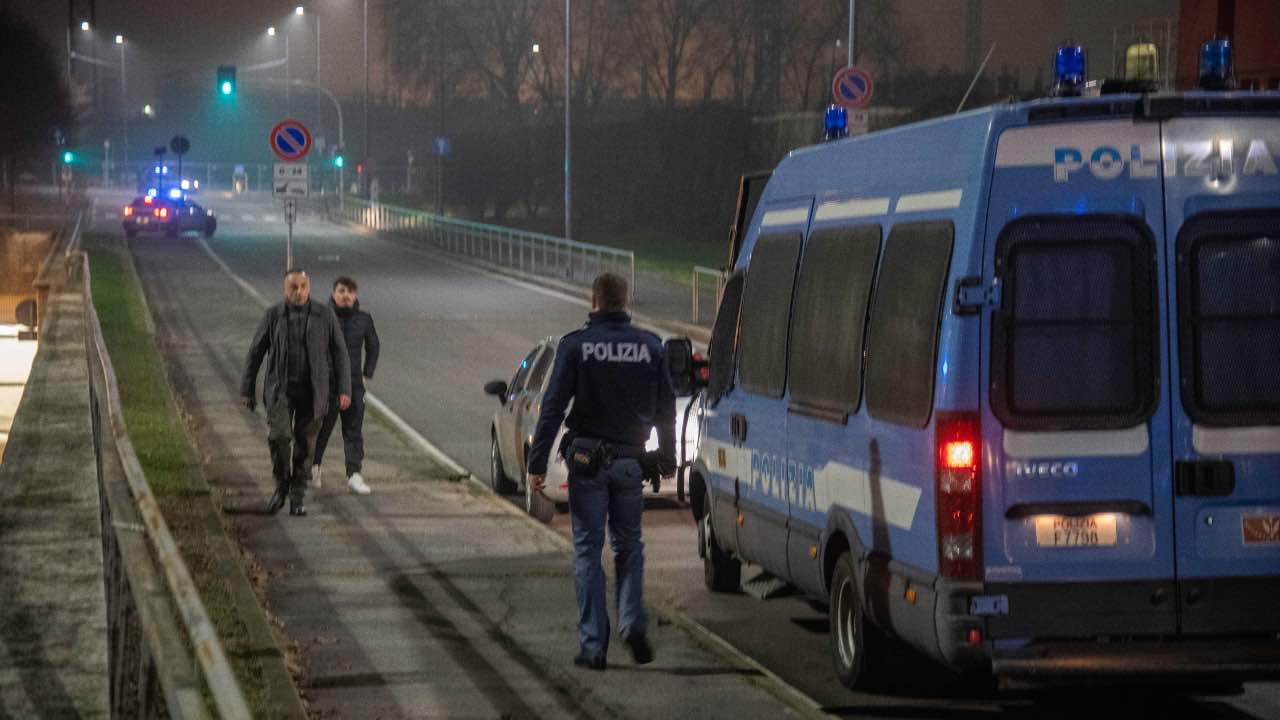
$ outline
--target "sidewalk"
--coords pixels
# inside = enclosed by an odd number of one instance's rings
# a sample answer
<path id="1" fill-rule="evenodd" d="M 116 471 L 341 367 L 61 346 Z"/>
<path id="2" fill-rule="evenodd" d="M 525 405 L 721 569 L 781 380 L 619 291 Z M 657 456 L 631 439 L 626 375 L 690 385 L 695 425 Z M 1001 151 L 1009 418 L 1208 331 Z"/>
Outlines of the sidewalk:
<path id="1" fill-rule="evenodd" d="M 102 570 L 102 545 L 98 485 L 92 436 L 83 304 L 77 290 L 50 296 L 53 313 L 49 316 L 0 467 L 0 718 L 68 717 L 95 718 L 108 716 L 108 679 L 107 626 Z"/>
<path id="2" fill-rule="evenodd" d="M 769 691 L 768 680 L 701 645 L 679 627 L 654 618 L 652 633 L 659 661 L 645 667 L 634 667 L 620 641 L 612 646 L 610 671 L 598 673 L 573 668 L 571 660 L 577 649 L 574 595 L 566 541 L 525 517 L 511 505 L 468 484 L 439 479 L 445 473 L 414 452 L 373 415 L 366 422 L 366 477 L 375 492 L 365 498 L 347 494 L 340 474 L 341 446 L 331 442 L 324 490 L 310 493 L 307 518 L 261 514 L 272 487 L 263 415 L 246 413 L 237 403 L 239 376 L 247 342 L 263 310 L 191 242 L 136 241 L 132 245 L 179 401 L 189 417 L 210 482 L 225 491 L 225 512 L 233 518 L 243 545 L 265 576 L 265 602 L 303 663 L 300 687 L 314 716 L 363 718 L 442 717 L 783 717 L 795 714 Z"/>

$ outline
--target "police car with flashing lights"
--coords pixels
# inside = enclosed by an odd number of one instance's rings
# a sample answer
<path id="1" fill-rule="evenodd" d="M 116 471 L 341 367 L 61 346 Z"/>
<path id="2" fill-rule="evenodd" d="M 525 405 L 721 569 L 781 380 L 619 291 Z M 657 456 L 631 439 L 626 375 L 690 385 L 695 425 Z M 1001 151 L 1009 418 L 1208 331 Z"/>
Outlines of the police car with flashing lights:
<path id="1" fill-rule="evenodd" d="M 552 452 L 543 493 L 535 492 L 527 480 L 527 458 L 541 410 L 542 399 L 549 383 L 559 341 L 555 338 L 545 338 L 519 361 L 511 381 L 493 380 L 484 385 L 485 392 L 496 397 L 501 405 L 495 413 L 491 426 L 491 488 L 499 494 L 517 491 L 523 493 L 525 510 L 540 521 L 549 522 L 554 516 L 556 509 L 568 503 L 568 475 L 566 466 L 558 452 Z M 697 446 L 697 424 L 688 418 L 695 399 L 687 393 L 677 400 L 677 432 L 684 428 L 684 441 L 676 450 L 683 457 Z M 684 500 L 683 484 L 679 482 L 650 486 L 654 495 Z M 651 429 L 646 445 L 648 451 L 658 450 L 657 429 Z M 562 426 L 552 447 L 558 448 L 565 432 Z"/>
<path id="2" fill-rule="evenodd" d="M 736 592 L 746 562 L 828 603 L 834 665 L 849 687 L 872 686 L 889 642 L 905 642 L 956 671 L 978 671 L 1030 682 L 1221 674 L 1236 679 L 1280 674 L 1280 229 L 1280 94 L 1215 90 L 1180 93 L 1129 92 L 1070 98 L 1083 82 L 1083 52 L 1074 46 L 1058 51 L 1059 97 L 992 107 L 791 152 L 770 175 L 743 181 L 731 274 L 714 324 L 698 451 L 689 486 L 708 588 Z M 1230 77 L 1229 45 L 1205 45 L 1202 81 L 1222 87 Z"/>
<path id="3" fill-rule="evenodd" d="M 217 227 L 217 218 L 212 210 L 204 208 L 190 198 L 179 186 L 162 192 L 153 188 L 122 207 L 121 215 L 122 227 L 127 237 L 132 238 L 142 232 L 158 232 L 172 238 L 186 231 L 200 232 L 205 237 L 212 237 Z"/>

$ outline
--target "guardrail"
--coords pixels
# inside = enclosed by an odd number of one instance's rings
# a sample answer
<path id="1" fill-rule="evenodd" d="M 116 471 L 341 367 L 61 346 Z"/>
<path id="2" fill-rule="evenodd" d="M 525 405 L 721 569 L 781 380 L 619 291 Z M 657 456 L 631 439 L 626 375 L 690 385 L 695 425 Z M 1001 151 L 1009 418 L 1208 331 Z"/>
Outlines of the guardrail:
<path id="1" fill-rule="evenodd" d="M 552 236 L 451 218 L 411 209 L 346 197 L 343 208 L 326 207 L 331 219 L 335 217 L 374 229 L 416 239 L 444 251 L 469 257 L 526 273 L 589 285 L 600 272 L 614 272 L 628 278 L 634 298 L 636 290 L 635 258 L 632 251 L 580 242 Z"/>
<path id="2" fill-rule="evenodd" d="M 703 325 L 702 312 L 705 306 L 702 300 L 711 299 L 709 322 L 714 320 L 726 282 L 726 276 L 723 271 L 702 266 L 694 266 L 692 272 L 692 295 L 691 299 L 692 315 L 692 323 L 696 325 Z M 704 297 L 712 294 L 707 291 L 713 285 L 714 293 L 711 298 Z"/>
<path id="3" fill-rule="evenodd" d="M 204 720 L 211 717 L 205 697 L 206 688 L 220 719 L 249 720 L 250 712 L 196 588 L 137 459 L 125 425 L 116 378 L 93 301 L 88 255 L 80 254 L 93 421 L 93 434 L 101 502 L 105 583 L 110 655 L 109 659 L 111 716 L 115 718 L 147 718 L 166 715 L 177 720 Z M 176 618 L 181 618 L 185 631 L 179 628 Z M 67 267 L 69 273 L 75 265 L 72 258 Z"/>

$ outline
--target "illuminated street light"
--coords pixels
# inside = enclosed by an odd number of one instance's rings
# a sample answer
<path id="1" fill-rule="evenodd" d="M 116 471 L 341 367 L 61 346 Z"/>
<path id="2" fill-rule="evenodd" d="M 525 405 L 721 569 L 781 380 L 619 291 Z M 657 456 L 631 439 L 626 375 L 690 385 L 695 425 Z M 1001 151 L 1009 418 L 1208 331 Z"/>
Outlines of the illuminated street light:
<path id="1" fill-rule="evenodd" d="M 124 44 L 124 36 L 120 34 L 115 35 L 115 44 L 120 45 Z"/>
<path id="2" fill-rule="evenodd" d="M 80 29 L 86 32 L 90 31 L 91 27 L 90 23 L 87 21 L 82 21 L 80 24 Z"/>
<path id="3" fill-rule="evenodd" d="M 150 104 L 144 104 L 142 111 L 143 115 L 147 117 L 154 117 L 155 112 L 153 106 Z"/>
<path id="4" fill-rule="evenodd" d="M 274 26 L 270 26 L 267 30 L 267 35 L 273 38 L 276 34 L 276 29 Z"/>
<path id="5" fill-rule="evenodd" d="M 303 6 L 300 5 L 295 7 L 294 13 L 298 16 L 303 16 L 305 12 Z"/>
<path id="6" fill-rule="evenodd" d="M 534 43 L 532 47 L 532 51 L 535 55 L 536 54 L 540 53 L 540 44 L 536 43 Z"/>

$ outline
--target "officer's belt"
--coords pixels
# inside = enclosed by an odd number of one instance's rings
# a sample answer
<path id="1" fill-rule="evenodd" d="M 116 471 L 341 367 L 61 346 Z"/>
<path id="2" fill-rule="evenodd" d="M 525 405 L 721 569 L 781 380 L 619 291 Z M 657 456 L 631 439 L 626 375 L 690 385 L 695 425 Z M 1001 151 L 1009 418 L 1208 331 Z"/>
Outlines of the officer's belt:
<path id="1" fill-rule="evenodd" d="M 622 444 L 612 442 L 605 440 L 583 436 L 579 436 L 577 439 L 584 440 L 590 442 L 599 442 L 602 450 L 606 456 L 612 459 L 639 459 L 643 457 L 646 452 L 645 448 L 641 446 Z"/>

